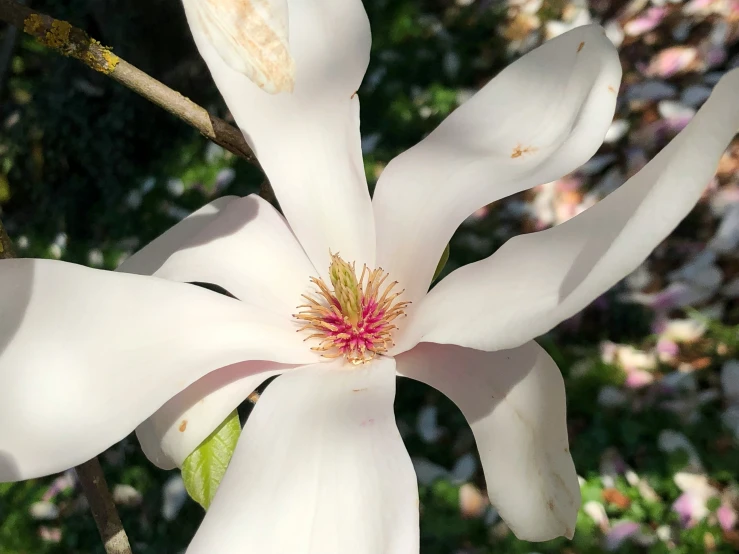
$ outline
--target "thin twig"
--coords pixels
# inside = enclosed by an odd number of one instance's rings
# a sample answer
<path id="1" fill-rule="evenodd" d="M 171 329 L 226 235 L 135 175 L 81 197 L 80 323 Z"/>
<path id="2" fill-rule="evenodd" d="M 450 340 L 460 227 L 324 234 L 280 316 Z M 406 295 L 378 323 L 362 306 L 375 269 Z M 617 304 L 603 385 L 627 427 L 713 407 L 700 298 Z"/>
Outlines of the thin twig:
<path id="1" fill-rule="evenodd" d="M 128 538 L 121 522 L 98 459 L 96 457 L 74 468 L 78 477 L 84 493 L 88 500 L 90 507 L 107 554 L 132 554 Z"/>
<path id="2" fill-rule="evenodd" d="M 87 499 L 107 554 L 132 554 L 128 539 L 117 512 L 114 501 L 107 486 L 102 469 L 96 457 L 74 468 L 77 474 L 84 493 Z M 0 259 L 7 259 L 15 257 L 12 244 L 0 220 Z"/>
<path id="3" fill-rule="evenodd" d="M 211 115 L 203 108 L 127 62 L 113 53 L 110 48 L 103 46 L 84 31 L 66 22 L 28 8 L 13 0 L 0 0 L 0 20 L 10 23 L 33 37 L 43 45 L 54 50 L 63 55 L 78 59 L 91 68 L 110 77 L 176 116 L 195 128 L 202 134 L 220 146 L 251 163 L 258 165 L 257 160 L 240 131 L 223 120 Z"/>

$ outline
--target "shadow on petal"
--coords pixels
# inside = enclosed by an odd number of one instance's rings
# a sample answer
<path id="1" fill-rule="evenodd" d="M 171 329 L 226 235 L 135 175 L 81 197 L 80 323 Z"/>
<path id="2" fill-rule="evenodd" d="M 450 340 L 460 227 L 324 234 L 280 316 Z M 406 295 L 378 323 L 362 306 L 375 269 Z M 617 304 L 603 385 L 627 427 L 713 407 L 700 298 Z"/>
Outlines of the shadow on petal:
<path id="1" fill-rule="evenodd" d="M 15 260 L 0 260 L 0 315 L 0 357 L 12 341 L 23 321 L 30 301 L 34 278 L 34 264 L 20 264 Z M 0 372 L 0 384 L 4 379 Z M 12 274 L 8 273 L 12 269 Z"/>
<path id="2" fill-rule="evenodd" d="M 16 462 L 12 455 L 6 451 L 0 450 L 0 476 L 9 477 L 9 481 L 19 480 L 21 476 Z"/>

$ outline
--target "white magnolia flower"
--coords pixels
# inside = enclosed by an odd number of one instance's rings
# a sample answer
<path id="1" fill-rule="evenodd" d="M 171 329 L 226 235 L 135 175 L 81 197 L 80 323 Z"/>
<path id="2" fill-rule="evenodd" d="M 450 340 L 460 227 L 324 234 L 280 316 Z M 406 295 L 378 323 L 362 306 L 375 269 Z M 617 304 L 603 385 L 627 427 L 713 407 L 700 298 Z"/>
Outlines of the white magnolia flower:
<path id="1" fill-rule="evenodd" d="M 621 73 L 617 53 L 598 26 L 579 27 L 538 48 L 508 67 L 415 147 L 396 158 L 385 169 L 370 200 L 361 160 L 357 91 L 369 60 L 370 31 L 360 0 L 289 0 L 289 42 L 296 69 L 293 93 L 268 94 L 222 58 L 189 0 L 185 5 L 195 40 L 232 112 L 268 174 L 286 217 L 257 197 L 219 199 L 192 215 L 129 259 L 114 273 L 51 260 L 0 260 L 0 481 L 22 480 L 61 471 L 96 455 L 135 429 L 147 456 L 160 467 L 175 468 L 266 378 L 281 375 L 264 392 L 248 420 L 229 468 L 187 553 L 406 554 L 419 551 L 417 479 L 392 415 L 396 374 L 418 380 L 441 390 L 462 409 L 475 435 L 492 503 L 518 537 L 534 541 L 572 535 L 581 494 L 568 447 L 563 379 L 554 362 L 533 339 L 573 315 L 637 267 L 693 207 L 739 125 L 739 71 L 728 73 L 683 132 L 638 174 L 598 204 L 555 228 L 511 239 L 491 257 L 454 271 L 429 292 L 433 272 L 454 230 L 477 208 L 519 191 L 558 179 L 593 156 L 611 125 Z M 233 299 L 187 283 L 215 283 L 237 298 Z"/>

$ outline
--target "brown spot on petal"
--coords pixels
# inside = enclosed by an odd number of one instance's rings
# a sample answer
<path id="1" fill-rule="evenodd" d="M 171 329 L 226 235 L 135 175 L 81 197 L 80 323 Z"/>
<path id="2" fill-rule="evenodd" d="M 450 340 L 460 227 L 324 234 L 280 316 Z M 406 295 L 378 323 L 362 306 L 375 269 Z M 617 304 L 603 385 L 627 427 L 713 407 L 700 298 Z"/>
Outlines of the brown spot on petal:
<path id="1" fill-rule="evenodd" d="M 186 419 L 183 419 L 180 424 L 178 428 L 179 431 L 181 432 L 185 432 L 188 422 Z"/>
<path id="2" fill-rule="evenodd" d="M 353 392 L 359 392 L 367 390 L 367 388 L 362 388 L 358 389 L 352 389 Z"/>
<path id="3" fill-rule="evenodd" d="M 550 511 L 554 511 L 554 501 L 551 499 L 550 499 L 547 504 L 548 507 Z"/>
<path id="4" fill-rule="evenodd" d="M 352 99 L 356 97 L 358 93 L 358 91 L 356 91 L 351 95 L 350 99 Z"/>
<path id="5" fill-rule="evenodd" d="M 536 148 L 532 146 L 522 147 L 519 143 L 513 150 L 511 157 L 513 159 L 519 158 L 525 154 L 528 154 L 536 151 Z"/>
<path id="6" fill-rule="evenodd" d="M 579 52 L 581 51 L 585 44 L 584 40 L 582 43 L 581 41 L 577 49 L 577 52 Z"/>
<path id="7" fill-rule="evenodd" d="M 614 87 L 610 85 L 609 84 L 608 89 L 609 91 L 613 93 L 616 93 L 616 91 Z"/>

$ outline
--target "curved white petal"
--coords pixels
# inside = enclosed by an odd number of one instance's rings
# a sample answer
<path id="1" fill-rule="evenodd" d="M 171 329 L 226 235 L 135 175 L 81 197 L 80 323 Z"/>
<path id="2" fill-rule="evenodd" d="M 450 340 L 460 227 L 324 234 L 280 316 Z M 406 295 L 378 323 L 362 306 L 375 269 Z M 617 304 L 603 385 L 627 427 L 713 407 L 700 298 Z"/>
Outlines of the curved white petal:
<path id="1" fill-rule="evenodd" d="M 343 361 L 323 363 L 287 372 L 275 380 L 264 392 L 247 422 L 228 470 L 187 554 L 240 554 L 244 552 L 258 552 L 264 554 L 406 554 L 419 552 L 418 497 L 415 473 L 396 426 L 393 408 L 395 389 L 395 365 L 392 359 L 382 358 L 362 367 L 345 366 Z"/>
<path id="2" fill-rule="evenodd" d="M 693 208 L 716 170 L 719 159 L 739 128 L 739 72 L 739 68 L 726 74 L 716 86 L 711 96 L 683 131 L 633 178 L 593 207 L 552 229 L 513 238 L 486 260 L 460 268 L 439 283 L 422 302 L 404 330 L 398 352 L 408 348 L 419 341 L 456 344 L 484 350 L 494 350 L 514 347 L 542 334 L 579 311 L 639 266 Z"/>
<path id="3" fill-rule="evenodd" d="M 340 252 L 345 259 L 374 266 L 374 227 L 371 205 L 362 163 L 359 129 L 359 104 L 355 94 L 367 68 L 371 39 L 368 21 L 361 0 L 288 0 L 290 50 L 294 58 L 296 70 L 294 92 L 270 95 L 225 63 L 205 33 L 198 17 L 189 2 L 185 4 L 189 24 L 199 50 L 230 110 L 269 178 L 283 212 L 315 267 L 325 274 L 330 263 L 329 250 Z"/>
<path id="4" fill-rule="evenodd" d="M 225 196 L 217 199 L 194 212 L 159 236 L 143 248 L 132 255 L 119 265 L 116 271 L 145 275 L 151 275 L 158 270 L 167 258 L 189 242 L 195 236 L 217 218 L 218 214 L 232 201 L 239 197 L 233 196 Z"/>
<path id="5" fill-rule="evenodd" d="M 136 434 L 144 453 L 151 462 L 165 470 L 181 467 L 184 461 L 224 420 L 233 411 L 257 388 L 266 380 L 287 370 L 294 366 L 262 361 L 251 361 L 236 364 L 215 370 L 206 375 L 172 398 L 136 429 Z"/>
<path id="6" fill-rule="evenodd" d="M 302 301 L 300 296 L 310 285 L 310 276 L 317 274 L 283 217 L 266 201 L 255 195 L 231 201 L 210 224 L 190 240 L 188 244 L 172 254 L 154 275 L 168 279 L 185 282 L 205 282 L 219 285 L 244 302 L 275 311 L 289 317 Z"/>
<path id="7" fill-rule="evenodd" d="M 246 360 L 269 360 L 284 363 L 306 363 L 319 358 L 306 347 L 295 331 L 296 326 L 284 318 L 201 288 L 151 277 L 95 270 L 67 263 L 45 260 L 18 259 L 0 261 L 0 460 L 0 481 L 26 479 L 67 469 L 86 460 L 120 440 L 168 400 L 211 370 Z"/>
<path id="8" fill-rule="evenodd" d="M 538 344 L 531 342 L 517 349 L 494 352 L 484 352 L 456 346 L 423 343 L 396 358 L 398 373 L 430 385 L 448 396 L 462 411 L 472 428 L 483 465 L 489 497 L 500 514 L 519 539 L 534 541 L 544 541 L 560 536 L 572 537 L 580 501 L 579 484 L 568 446 L 564 382 L 556 364 Z"/>
<path id="9" fill-rule="evenodd" d="M 446 244 L 462 221 L 481 206 L 514 193 L 558 178 L 582 165 L 597 151 L 612 121 L 621 75 L 621 68 L 617 52 L 599 26 L 582 26 L 551 40 L 506 68 L 471 99 L 454 112 L 420 143 L 390 162 L 381 175 L 374 194 L 373 202 L 377 231 L 377 265 L 383 268 L 407 290 L 403 299 L 417 301 L 426 292 Z"/>
<path id="10" fill-rule="evenodd" d="M 315 271 L 282 216 L 267 202 L 255 195 L 244 198 L 226 197 L 217 200 L 200 209 L 135 254 L 119 267 L 118 271 L 145 274 L 152 271 L 158 277 L 181 282 L 205 282 L 219 285 L 245 302 L 287 315 L 293 312 L 310 277 Z M 135 430 L 145 455 L 160 468 L 169 469 L 180 466 L 186 457 L 222 422 L 225 417 L 267 378 L 290 366 L 264 362 L 246 362 L 214 371 L 198 380 L 165 404 Z"/>
<path id="11" fill-rule="evenodd" d="M 203 30 L 226 64 L 234 70 L 245 75 L 261 88 L 270 93 L 293 90 L 294 82 L 294 61 L 290 55 L 288 41 L 288 23 L 287 0 L 183 0 L 198 16 Z"/>

